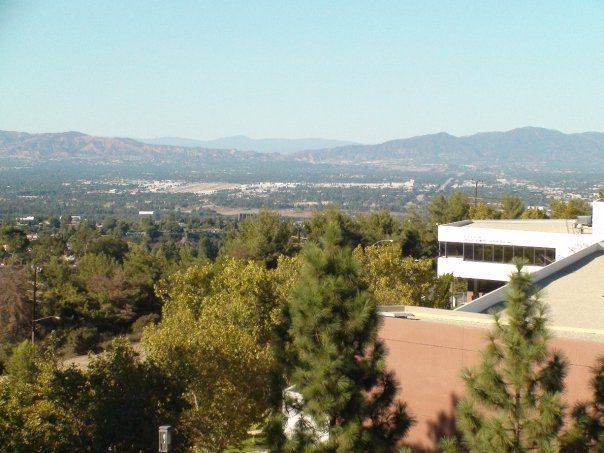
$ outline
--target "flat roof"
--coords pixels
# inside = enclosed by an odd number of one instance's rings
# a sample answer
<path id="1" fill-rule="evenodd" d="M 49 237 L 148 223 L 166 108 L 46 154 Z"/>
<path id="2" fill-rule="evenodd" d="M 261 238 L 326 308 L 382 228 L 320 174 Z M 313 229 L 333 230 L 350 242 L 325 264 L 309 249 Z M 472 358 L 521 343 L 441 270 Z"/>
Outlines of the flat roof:
<path id="1" fill-rule="evenodd" d="M 378 307 L 380 315 L 386 317 L 400 318 L 407 322 L 422 321 L 485 329 L 491 329 L 494 325 L 494 316 L 490 313 L 478 313 L 410 306 L 402 307 Z M 573 322 L 569 322 L 562 310 L 557 310 L 558 316 L 554 319 L 551 309 L 549 313 L 550 322 L 548 326 L 554 337 L 604 343 L 604 325 L 601 324 L 602 315 L 587 322 L 585 318 L 590 318 L 588 309 L 579 316 L 570 317 Z M 583 310 L 581 306 L 574 306 L 575 312 Z M 501 321 L 506 322 L 504 317 Z M 499 308 L 503 308 L 503 304 Z"/>
<path id="2" fill-rule="evenodd" d="M 550 307 L 549 317 L 553 325 L 565 326 L 590 329 L 604 329 L 604 250 L 600 250 L 574 263 L 560 271 L 538 282 L 537 286 L 541 289 L 541 298 Z"/>
<path id="3" fill-rule="evenodd" d="M 549 233 L 580 234 L 579 230 L 575 228 L 575 219 L 546 219 L 530 220 L 521 219 L 517 220 L 474 220 L 458 222 L 445 225 L 463 228 L 479 228 L 507 230 L 526 231 L 544 232 Z M 583 234 L 591 234 L 593 228 L 589 227 L 583 227 Z"/>
<path id="4" fill-rule="evenodd" d="M 604 341 L 604 243 L 597 243 L 571 256 L 552 264 L 533 274 L 534 281 L 540 297 L 548 308 L 549 325 L 557 335 L 599 341 Z M 455 310 L 460 313 L 484 314 L 503 311 L 508 284 L 501 288 Z"/>

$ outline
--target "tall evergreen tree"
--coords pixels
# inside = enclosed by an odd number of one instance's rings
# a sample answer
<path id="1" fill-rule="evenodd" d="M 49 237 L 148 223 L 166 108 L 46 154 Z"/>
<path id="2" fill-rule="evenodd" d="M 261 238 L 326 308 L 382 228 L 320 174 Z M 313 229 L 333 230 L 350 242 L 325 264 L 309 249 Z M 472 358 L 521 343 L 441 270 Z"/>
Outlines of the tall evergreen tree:
<path id="1" fill-rule="evenodd" d="M 464 370 L 463 375 L 468 395 L 458 408 L 457 423 L 462 435 L 464 445 L 470 452 L 496 451 L 501 452 L 554 451 L 563 420 L 563 407 L 561 396 L 566 368 L 566 363 L 558 354 L 548 349 L 549 332 L 546 326 L 546 307 L 540 300 L 528 273 L 522 271 L 522 264 L 517 262 L 517 270 L 511 275 L 504 318 L 495 315 L 495 326 L 489 336 L 489 342 L 482 354 L 482 363 L 475 368 Z"/>
<path id="2" fill-rule="evenodd" d="M 340 230 L 335 222 L 330 222 L 319 243 L 309 243 L 303 250 L 304 265 L 298 285 L 294 288 L 286 309 L 287 340 L 282 344 L 287 353 L 286 379 L 302 395 L 302 400 L 295 402 L 285 401 L 286 406 L 291 403 L 302 415 L 295 432 L 282 448 L 287 451 L 323 451 L 328 452 L 393 451 L 412 423 L 406 412 L 405 405 L 396 399 L 397 383 L 385 365 L 385 348 L 377 336 L 380 320 L 374 299 L 360 279 L 358 267 L 350 248 L 341 245 L 342 239 Z"/>

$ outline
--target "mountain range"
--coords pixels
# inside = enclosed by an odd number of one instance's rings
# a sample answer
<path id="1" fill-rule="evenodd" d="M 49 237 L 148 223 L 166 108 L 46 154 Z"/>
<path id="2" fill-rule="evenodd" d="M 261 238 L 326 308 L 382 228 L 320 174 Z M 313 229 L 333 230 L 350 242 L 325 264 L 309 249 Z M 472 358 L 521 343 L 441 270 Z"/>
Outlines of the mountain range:
<path id="1" fill-rule="evenodd" d="M 174 146 L 146 144 L 129 138 L 115 138 L 91 136 L 78 132 L 50 133 L 33 134 L 18 132 L 0 131 L 0 157 L 21 158 L 41 162 L 49 160 L 73 159 L 96 162 L 161 161 L 194 159 L 211 162 L 226 162 L 236 160 L 256 159 L 261 160 L 271 159 L 270 155 L 263 155 L 258 153 L 228 149 L 193 148 L 185 146 Z M 280 156 L 272 156 L 273 159 Z"/>
<path id="2" fill-rule="evenodd" d="M 275 138 L 261 139 L 255 139 L 242 135 L 238 135 L 205 141 L 178 137 L 163 137 L 151 139 L 138 139 L 139 142 L 156 145 L 165 145 L 187 147 L 199 147 L 217 149 L 235 149 L 243 151 L 253 151 L 265 153 L 273 153 L 290 154 L 301 151 L 331 148 L 341 146 L 355 145 L 355 142 L 340 140 L 333 140 L 318 138 L 290 139 Z"/>
<path id="3" fill-rule="evenodd" d="M 487 163 L 491 164 L 538 163 L 564 164 L 572 168 L 585 163 L 592 165 L 604 162 L 604 133 L 591 132 L 567 134 L 554 130 L 531 127 L 526 127 L 503 132 L 485 132 L 467 136 L 457 137 L 444 132 L 440 133 L 390 141 L 374 145 L 357 145 L 299 152 L 293 156 L 297 159 L 314 163 L 379 162 L 405 161 L 424 164 L 446 163 L 469 164 Z"/>
<path id="4" fill-rule="evenodd" d="M 362 163 L 377 164 L 392 163 L 478 165 L 519 165 L 528 164 L 551 165 L 561 168 L 604 168 L 604 133 L 592 132 L 566 134 L 555 130 L 527 127 L 503 132 L 487 132 L 458 137 L 445 133 L 441 133 L 388 141 L 380 144 L 370 145 L 348 145 L 300 151 L 290 154 L 293 148 L 280 148 L 276 145 L 282 139 L 268 139 L 279 153 L 264 153 L 240 149 L 235 146 L 220 147 L 220 141 L 204 142 L 213 146 L 197 147 L 174 140 L 173 145 L 144 143 L 130 138 L 117 138 L 97 137 L 75 132 L 32 134 L 21 132 L 0 132 L 0 157 L 23 158 L 42 162 L 46 160 L 75 159 L 97 162 L 141 161 L 154 160 L 186 162 L 190 159 L 227 165 L 233 161 L 252 160 L 270 163 L 280 161 L 339 164 L 355 164 Z M 241 137 L 241 147 L 248 147 L 249 139 Z M 231 138 L 230 145 L 236 144 L 235 138 Z M 284 140 L 283 142 L 301 142 Z"/>

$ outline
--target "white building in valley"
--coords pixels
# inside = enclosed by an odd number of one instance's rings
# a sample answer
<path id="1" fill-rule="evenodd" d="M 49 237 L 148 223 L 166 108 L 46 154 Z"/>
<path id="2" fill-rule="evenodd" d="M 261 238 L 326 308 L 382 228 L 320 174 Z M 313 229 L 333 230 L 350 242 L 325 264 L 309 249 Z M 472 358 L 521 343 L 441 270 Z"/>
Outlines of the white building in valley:
<path id="1" fill-rule="evenodd" d="M 439 249 L 438 268 L 438 275 L 449 274 L 468 280 L 469 298 L 472 299 L 501 287 L 509 279 L 509 275 L 514 270 L 513 257 L 522 257 L 528 261 L 525 269 L 530 272 L 535 272 L 554 262 L 572 255 L 594 244 L 604 240 L 604 201 L 595 201 L 592 216 L 587 216 L 576 219 L 518 220 L 469 220 L 438 226 Z"/>

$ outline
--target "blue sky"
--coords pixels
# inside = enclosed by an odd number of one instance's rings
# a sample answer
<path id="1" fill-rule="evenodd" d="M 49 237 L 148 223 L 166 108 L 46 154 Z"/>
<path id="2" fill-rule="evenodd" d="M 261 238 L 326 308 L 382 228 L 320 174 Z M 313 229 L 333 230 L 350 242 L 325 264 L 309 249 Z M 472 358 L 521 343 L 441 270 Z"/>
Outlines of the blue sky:
<path id="1" fill-rule="evenodd" d="M 142 137 L 173 136 L 207 139 L 240 133 L 255 137 L 326 137 L 371 142 L 441 131 L 459 135 L 531 125 L 570 131 L 604 130 L 604 2 L 600 1 L 356 1 L 152 1 L 102 0 L 52 1 L 0 0 L 0 129 L 34 132 L 76 130 L 98 135 Z"/>

